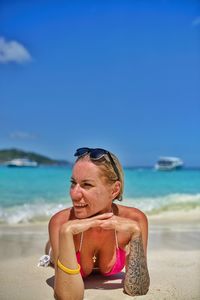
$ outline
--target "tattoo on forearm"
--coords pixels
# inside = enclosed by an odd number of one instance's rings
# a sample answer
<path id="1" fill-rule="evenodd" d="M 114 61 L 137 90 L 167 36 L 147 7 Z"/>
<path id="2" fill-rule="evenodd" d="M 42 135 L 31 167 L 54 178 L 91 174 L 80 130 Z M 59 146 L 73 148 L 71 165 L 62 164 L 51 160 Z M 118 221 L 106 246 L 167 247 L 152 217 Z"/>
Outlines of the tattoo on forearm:
<path id="1" fill-rule="evenodd" d="M 142 236 L 139 236 L 139 237 L 133 240 L 131 240 L 130 245 L 130 249 L 128 265 L 127 270 L 124 281 L 124 288 L 126 293 L 133 296 L 138 295 L 142 295 L 146 294 L 149 288 L 150 280 L 148 271 L 147 266 L 146 258 L 144 252 L 142 240 Z"/>

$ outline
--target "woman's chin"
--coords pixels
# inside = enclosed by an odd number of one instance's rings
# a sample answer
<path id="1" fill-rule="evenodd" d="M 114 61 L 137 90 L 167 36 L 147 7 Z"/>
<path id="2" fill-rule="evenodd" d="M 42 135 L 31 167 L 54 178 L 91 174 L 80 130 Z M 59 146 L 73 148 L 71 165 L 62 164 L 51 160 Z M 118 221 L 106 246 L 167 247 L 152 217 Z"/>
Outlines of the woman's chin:
<path id="1" fill-rule="evenodd" d="M 74 211 L 75 217 L 79 219 L 83 219 L 88 217 L 88 213 L 84 210 L 86 209 L 78 209 L 74 207 Z"/>
<path id="2" fill-rule="evenodd" d="M 104 210 L 102 211 L 90 211 L 88 210 L 84 207 L 85 208 L 81 207 L 74 207 L 74 214 L 77 219 L 82 219 L 94 217 L 98 215 L 100 215 L 106 212 L 111 212 L 106 210 L 104 212 Z"/>
<path id="3" fill-rule="evenodd" d="M 90 212 L 83 209 L 81 210 L 82 209 L 78 209 L 74 208 L 74 213 L 76 218 L 81 219 L 90 218 L 100 214 L 99 212 L 91 212 L 90 210 Z"/>

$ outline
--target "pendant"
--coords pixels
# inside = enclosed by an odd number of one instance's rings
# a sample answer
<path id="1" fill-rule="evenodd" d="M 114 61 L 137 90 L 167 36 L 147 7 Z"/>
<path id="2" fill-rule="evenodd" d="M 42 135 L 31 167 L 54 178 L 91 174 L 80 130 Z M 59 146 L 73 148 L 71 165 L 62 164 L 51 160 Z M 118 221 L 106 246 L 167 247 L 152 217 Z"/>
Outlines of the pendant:
<path id="1" fill-rule="evenodd" d="M 95 263 L 97 259 L 96 255 L 94 254 L 93 258 L 92 256 L 93 263 Z"/>

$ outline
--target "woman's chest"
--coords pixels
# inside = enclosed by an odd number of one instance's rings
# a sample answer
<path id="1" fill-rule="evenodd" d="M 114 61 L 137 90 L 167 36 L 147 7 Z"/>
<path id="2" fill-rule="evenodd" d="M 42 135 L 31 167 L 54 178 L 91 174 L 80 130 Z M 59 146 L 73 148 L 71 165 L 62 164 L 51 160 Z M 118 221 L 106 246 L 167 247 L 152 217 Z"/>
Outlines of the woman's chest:
<path id="1" fill-rule="evenodd" d="M 129 237 L 117 235 L 115 231 L 110 231 L 109 233 L 105 234 L 94 235 L 86 233 L 82 234 L 75 240 L 75 244 L 76 252 L 78 252 L 79 262 L 85 275 L 89 275 L 95 268 L 99 269 L 101 273 L 106 273 L 110 271 L 115 263 L 117 258 L 117 254 L 118 248 L 124 249 L 126 244 Z"/>

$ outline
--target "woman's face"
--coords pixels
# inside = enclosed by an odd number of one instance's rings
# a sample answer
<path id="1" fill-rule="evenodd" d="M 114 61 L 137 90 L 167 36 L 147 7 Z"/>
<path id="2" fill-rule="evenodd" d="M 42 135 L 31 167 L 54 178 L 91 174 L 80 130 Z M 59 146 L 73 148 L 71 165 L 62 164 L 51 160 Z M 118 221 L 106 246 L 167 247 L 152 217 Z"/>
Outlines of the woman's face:
<path id="1" fill-rule="evenodd" d="M 71 183 L 70 194 L 73 204 L 75 215 L 78 218 L 86 218 L 94 215 L 98 213 L 100 214 L 106 212 L 110 212 L 111 208 L 113 196 L 112 191 L 114 186 L 106 183 L 100 175 L 100 171 L 98 167 L 90 161 L 85 159 L 77 161 L 74 166 L 71 179 Z"/>

